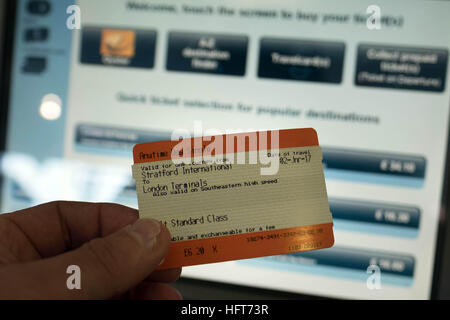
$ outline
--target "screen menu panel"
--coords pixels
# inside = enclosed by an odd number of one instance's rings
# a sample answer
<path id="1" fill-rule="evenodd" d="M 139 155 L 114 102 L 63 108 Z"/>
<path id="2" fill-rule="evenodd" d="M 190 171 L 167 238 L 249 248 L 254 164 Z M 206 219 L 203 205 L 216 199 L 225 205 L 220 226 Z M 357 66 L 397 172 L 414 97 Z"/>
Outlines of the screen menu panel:
<path id="1" fill-rule="evenodd" d="M 51 199 L 106 200 L 136 206 L 135 186 L 131 178 L 132 146 L 137 143 L 170 139 L 173 130 L 183 128 L 194 134 L 203 134 L 212 130 L 243 131 L 306 127 L 315 127 L 323 149 L 325 174 L 336 239 L 335 247 L 325 250 L 184 268 L 183 276 L 299 293 L 346 298 L 430 298 L 445 165 L 449 114 L 448 64 L 450 3 L 442 1 L 379 1 L 374 9 L 370 1 L 257 1 L 80 1 L 19 1 L 12 94 L 8 133 L 8 151 L 32 155 L 44 181 L 51 158 L 63 159 L 62 167 L 70 165 L 71 175 L 63 176 L 72 182 L 75 170 L 87 170 L 107 164 L 117 172 L 112 179 L 91 181 L 86 192 L 75 192 L 70 188 L 54 188 L 44 196 L 17 175 L 10 174 L 3 187 L 2 208 L 6 211 Z M 67 30 L 67 7 L 74 4 L 80 9 L 81 30 Z M 45 99 L 56 100 L 62 109 L 58 117 L 50 117 L 42 109 Z M 41 3 L 40 12 L 28 3 Z M 60 187 L 62 178 L 56 177 L 53 181 Z M 46 12 L 44 3 L 51 4 Z"/>

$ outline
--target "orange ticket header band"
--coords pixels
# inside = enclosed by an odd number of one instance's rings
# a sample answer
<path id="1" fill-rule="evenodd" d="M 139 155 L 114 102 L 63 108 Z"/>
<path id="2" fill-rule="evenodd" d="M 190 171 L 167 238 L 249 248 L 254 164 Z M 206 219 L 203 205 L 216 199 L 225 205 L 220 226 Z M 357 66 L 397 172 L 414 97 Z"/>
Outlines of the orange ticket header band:
<path id="1" fill-rule="evenodd" d="M 259 232 L 241 234 L 228 236 L 209 238 L 171 243 L 170 253 L 166 258 L 163 264 L 156 269 L 158 270 L 178 268 L 179 267 L 234 260 L 245 259 L 298 252 L 332 247 L 334 243 L 333 227 L 333 223 L 297 227 Z"/>
<path id="2" fill-rule="evenodd" d="M 247 133 L 231 134 L 221 135 L 208 137 L 188 138 L 183 142 L 191 146 L 192 152 L 186 155 L 180 154 L 180 158 L 195 156 L 201 156 L 204 150 L 211 148 L 210 155 L 212 156 L 222 154 L 226 152 L 247 152 L 252 151 L 271 150 L 273 145 L 272 138 L 279 138 L 279 143 L 277 145 L 278 149 L 298 147 L 319 146 L 317 133 L 314 129 L 310 128 L 304 129 L 293 129 L 274 131 L 263 131 Z M 138 144 L 133 148 L 134 164 L 168 160 L 172 160 L 172 150 L 179 144 L 181 140 L 171 140 Z M 253 143 L 250 141 L 252 137 L 258 139 Z M 221 149 L 216 147 L 221 145 Z"/>

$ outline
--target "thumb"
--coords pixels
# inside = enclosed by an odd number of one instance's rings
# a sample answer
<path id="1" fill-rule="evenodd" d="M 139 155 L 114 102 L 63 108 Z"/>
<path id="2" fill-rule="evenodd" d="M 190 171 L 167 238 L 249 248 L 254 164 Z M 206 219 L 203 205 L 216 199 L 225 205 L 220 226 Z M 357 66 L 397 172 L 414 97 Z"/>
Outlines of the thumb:
<path id="1" fill-rule="evenodd" d="M 77 249 L 55 257 L 17 266 L 21 270 L 9 270 L 21 273 L 16 279 L 27 280 L 26 287 L 30 289 L 28 293 L 31 298 L 66 299 L 107 299 L 124 293 L 133 288 L 141 282 L 161 263 L 168 251 L 170 244 L 170 233 L 160 222 L 149 219 L 141 219 L 109 236 L 92 240 Z M 76 284 L 76 274 L 66 274 L 68 267 L 73 265 L 79 266 L 79 282 L 81 289 L 70 289 L 70 283 Z"/>

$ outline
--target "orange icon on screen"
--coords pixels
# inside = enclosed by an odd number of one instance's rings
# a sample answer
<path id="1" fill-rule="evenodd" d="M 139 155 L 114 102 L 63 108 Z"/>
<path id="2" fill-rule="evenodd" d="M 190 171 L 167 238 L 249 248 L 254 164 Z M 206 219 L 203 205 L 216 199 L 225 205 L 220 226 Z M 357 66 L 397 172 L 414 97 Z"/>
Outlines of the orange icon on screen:
<path id="1" fill-rule="evenodd" d="M 100 50 L 100 54 L 104 56 L 112 56 L 125 57 L 132 58 L 135 54 L 135 50 L 136 34 L 133 30 L 128 30 L 104 29 L 102 32 L 101 45 Z"/>

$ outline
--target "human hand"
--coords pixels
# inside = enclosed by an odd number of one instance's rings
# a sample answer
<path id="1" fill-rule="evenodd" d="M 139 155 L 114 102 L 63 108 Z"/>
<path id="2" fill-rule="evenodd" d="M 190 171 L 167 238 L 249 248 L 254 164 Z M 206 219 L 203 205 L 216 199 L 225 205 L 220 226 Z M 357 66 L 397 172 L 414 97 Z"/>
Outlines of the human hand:
<path id="1" fill-rule="evenodd" d="M 151 299 L 181 299 L 180 293 L 166 283 L 176 281 L 181 273 L 181 269 L 153 271 L 163 260 L 167 253 L 170 245 L 170 233 L 161 223 L 147 219 L 138 219 L 138 211 L 121 205 L 72 202 L 53 202 L 0 216 L 0 299 L 109 299 L 114 298 Z M 78 265 L 81 271 L 81 289 L 69 290 L 66 284 L 69 275 L 65 272 L 70 265 Z"/>

